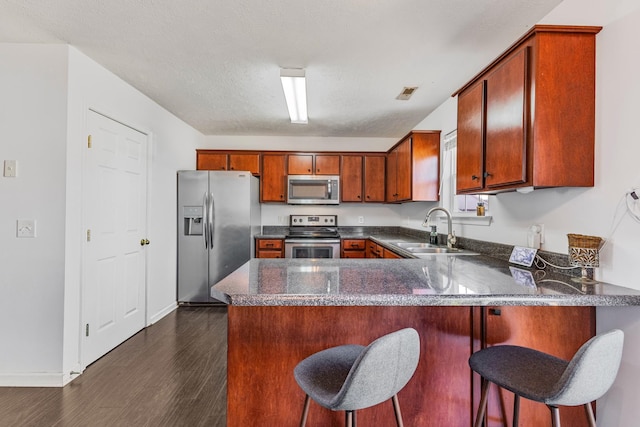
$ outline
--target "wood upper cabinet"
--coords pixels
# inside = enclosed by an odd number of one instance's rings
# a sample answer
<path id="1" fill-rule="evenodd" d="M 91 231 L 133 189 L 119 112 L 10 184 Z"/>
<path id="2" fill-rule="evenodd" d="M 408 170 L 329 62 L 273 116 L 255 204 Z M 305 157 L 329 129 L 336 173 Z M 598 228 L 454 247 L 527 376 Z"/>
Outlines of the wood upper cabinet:
<path id="1" fill-rule="evenodd" d="M 342 168 L 341 181 L 341 198 L 342 202 L 362 202 L 363 200 L 363 156 L 359 155 L 341 155 Z"/>
<path id="2" fill-rule="evenodd" d="M 384 155 L 365 155 L 364 158 L 364 202 L 378 202 L 380 203 L 385 201 L 385 166 L 386 160 Z"/>
<path id="3" fill-rule="evenodd" d="M 439 197 L 438 193 L 439 189 L 440 161 L 440 131 L 413 131 L 404 138 L 388 152 L 386 164 L 386 202 L 423 201 L 437 201 Z"/>
<path id="4" fill-rule="evenodd" d="M 376 202 L 381 203 L 385 201 L 385 154 L 368 154 L 362 155 L 350 154 L 341 156 L 341 198 L 342 202 Z"/>
<path id="5" fill-rule="evenodd" d="M 196 150 L 196 168 L 199 170 L 232 170 L 241 171 L 245 170 L 249 171 L 254 175 L 260 175 L 260 152 L 238 151 L 202 150 Z"/>
<path id="6" fill-rule="evenodd" d="M 595 36 L 601 27 L 569 27 L 537 25 L 533 28 L 472 80 L 453 95 L 458 95 L 457 172 L 457 193 L 494 193 L 526 187 L 594 186 L 595 90 Z"/>
<path id="7" fill-rule="evenodd" d="M 260 182 L 260 202 L 286 202 L 286 154 L 265 154 L 262 155 L 262 172 Z"/>
<path id="8" fill-rule="evenodd" d="M 290 154 L 288 157 L 288 174 L 293 175 L 340 175 L 340 156 L 336 154 Z"/>

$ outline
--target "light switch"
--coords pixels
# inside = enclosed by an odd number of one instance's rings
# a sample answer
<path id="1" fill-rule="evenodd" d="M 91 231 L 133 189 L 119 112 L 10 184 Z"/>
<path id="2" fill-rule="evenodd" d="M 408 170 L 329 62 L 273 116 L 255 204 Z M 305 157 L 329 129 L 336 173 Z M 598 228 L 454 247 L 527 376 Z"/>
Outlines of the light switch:
<path id="1" fill-rule="evenodd" d="M 5 160 L 4 163 L 4 176 L 7 177 L 16 177 L 17 175 L 17 161 L 15 160 Z"/>
<path id="2" fill-rule="evenodd" d="M 36 221 L 32 219 L 28 219 L 24 220 L 17 220 L 17 237 L 22 238 L 32 238 L 36 237 Z"/>

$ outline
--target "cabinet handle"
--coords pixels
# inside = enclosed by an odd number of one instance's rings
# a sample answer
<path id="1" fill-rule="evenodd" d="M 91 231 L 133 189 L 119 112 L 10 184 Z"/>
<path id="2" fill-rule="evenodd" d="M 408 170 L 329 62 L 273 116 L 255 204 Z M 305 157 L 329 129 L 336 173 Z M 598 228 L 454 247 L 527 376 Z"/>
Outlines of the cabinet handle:
<path id="1" fill-rule="evenodd" d="M 492 175 L 491 173 L 487 172 L 486 172 L 482 175 L 486 178 L 487 177 L 491 177 Z"/>
<path id="2" fill-rule="evenodd" d="M 500 309 L 493 308 L 489 309 L 489 315 L 499 316 L 501 315 L 501 311 Z"/>
<path id="3" fill-rule="evenodd" d="M 366 198 L 369 199 L 370 199 L 370 195 L 367 195 Z"/>
<path id="4" fill-rule="evenodd" d="M 360 199 L 361 199 L 361 195 L 358 195 L 357 198 Z"/>
<path id="5" fill-rule="evenodd" d="M 479 180 L 479 177 L 476 175 L 472 175 L 471 178 L 473 180 Z"/>
<path id="6" fill-rule="evenodd" d="M 309 174 L 311 171 L 311 169 L 308 169 Z"/>
<path id="7" fill-rule="evenodd" d="M 266 243 L 265 246 L 270 247 L 274 246 L 274 244 L 272 243 Z"/>

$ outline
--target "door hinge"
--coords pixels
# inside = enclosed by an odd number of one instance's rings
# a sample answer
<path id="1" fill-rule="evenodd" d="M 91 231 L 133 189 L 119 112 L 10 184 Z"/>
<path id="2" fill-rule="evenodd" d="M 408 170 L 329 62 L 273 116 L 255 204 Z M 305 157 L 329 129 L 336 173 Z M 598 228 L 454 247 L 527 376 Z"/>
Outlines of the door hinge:
<path id="1" fill-rule="evenodd" d="M 87 140 L 87 144 L 88 148 L 92 148 L 92 136 L 90 135 L 88 135 Z"/>
<path id="2" fill-rule="evenodd" d="M 89 335 L 89 324 L 87 323 L 85 327 L 85 336 L 88 337 Z"/>
<path id="3" fill-rule="evenodd" d="M 89 242 L 91 241 L 91 231 L 89 228 L 86 232 L 86 241 Z"/>

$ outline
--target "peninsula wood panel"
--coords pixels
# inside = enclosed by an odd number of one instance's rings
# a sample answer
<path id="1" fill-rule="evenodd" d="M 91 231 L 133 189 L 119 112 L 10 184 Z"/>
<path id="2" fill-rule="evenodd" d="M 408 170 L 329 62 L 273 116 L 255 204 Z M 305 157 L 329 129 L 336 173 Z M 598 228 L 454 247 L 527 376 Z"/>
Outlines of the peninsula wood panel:
<path id="1" fill-rule="evenodd" d="M 518 345 L 542 351 L 567 360 L 571 359 L 578 349 L 595 334 L 595 307 L 523 307 L 501 306 L 478 308 L 474 309 L 474 323 L 479 324 L 484 332 L 484 339 L 480 339 L 476 334 L 474 342 L 474 352 L 483 346 L 506 345 Z M 513 402 L 513 393 L 491 384 L 487 413 L 487 427 L 501 427 L 512 424 Z M 551 427 L 550 411 L 544 404 L 520 398 L 520 426 Z M 560 407 L 562 427 L 582 427 L 588 425 L 583 406 L 576 407 Z M 474 373 L 474 415 L 479 403 L 480 389 L 480 376 Z"/>
<path id="2" fill-rule="evenodd" d="M 414 327 L 421 336 L 421 353 L 419 365 L 414 376 L 399 394 L 399 398 L 405 426 L 471 426 L 471 378 L 468 361 L 471 351 L 471 307 L 250 307 L 228 306 L 228 392 L 227 423 L 229 427 L 254 425 L 275 426 L 291 426 L 299 424 L 305 393 L 298 387 L 293 376 L 293 368 L 305 357 L 329 347 L 350 343 L 366 345 L 380 336 L 405 327 Z M 373 407 L 358 411 L 358 422 L 364 426 L 395 425 L 392 405 L 387 401 Z M 330 411 L 312 402 L 307 423 L 308 427 L 343 426 L 345 413 Z"/>

